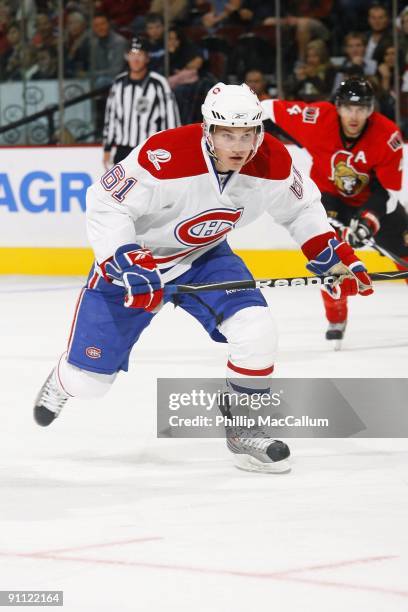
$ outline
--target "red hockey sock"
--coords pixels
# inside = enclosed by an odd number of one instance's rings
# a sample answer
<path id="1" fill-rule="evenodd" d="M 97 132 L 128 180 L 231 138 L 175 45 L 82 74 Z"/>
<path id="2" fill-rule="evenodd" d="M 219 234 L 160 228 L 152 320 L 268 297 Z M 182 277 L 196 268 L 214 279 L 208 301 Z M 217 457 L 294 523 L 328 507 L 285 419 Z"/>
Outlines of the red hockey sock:
<path id="1" fill-rule="evenodd" d="M 327 292 L 322 290 L 321 293 L 325 309 L 327 320 L 331 323 L 341 323 L 347 320 L 348 309 L 347 308 L 347 296 L 339 299 L 333 299 Z"/>

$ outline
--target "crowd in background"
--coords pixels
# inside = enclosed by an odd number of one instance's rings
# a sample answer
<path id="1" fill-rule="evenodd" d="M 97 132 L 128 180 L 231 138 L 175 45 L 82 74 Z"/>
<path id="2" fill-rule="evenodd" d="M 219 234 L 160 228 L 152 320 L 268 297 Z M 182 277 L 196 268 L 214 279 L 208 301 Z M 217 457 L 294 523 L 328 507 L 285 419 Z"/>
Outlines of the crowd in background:
<path id="1" fill-rule="evenodd" d="M 394 67 L 397 54 L 400 77 L 402 128 L 408 137 L 408 7 L 404 1 L 398 4 L 398 49 L 394 45 L 392 33 L 391 0 L 379 4 L 370 0 L 288 0 L 281 3 L 283 93 L 286 98 L 310 101 L 329 99 L 344 76 L 365 75 L 375 87 L 379 111 L 395 120 L 395 94 Z M 182 123 L 200 120 L 200 102 L 211 85 L 219 80 L 233 83 L 246 81 L 262 99 L 276 95 L 276 30 L 275 3 L 271 0 L 169 0 L 169 16 L 171 25 L 167 41 L 169 55 L 168 78 L 179 105 Z M 64 4 L 63 74 L 65 79 L 90 78 L 94 87 L 110 86 L 117 74 L 126 68 L 125 56 L 129 41 L 133 35 L 144 36 L 147 41 L 150 55 L 150 69 L 165 75 L 164 22 L 164 0 L 66 0 Z M 58 0 L 0 0 L 0 82 L 56 79 L 58 74 Z"/>

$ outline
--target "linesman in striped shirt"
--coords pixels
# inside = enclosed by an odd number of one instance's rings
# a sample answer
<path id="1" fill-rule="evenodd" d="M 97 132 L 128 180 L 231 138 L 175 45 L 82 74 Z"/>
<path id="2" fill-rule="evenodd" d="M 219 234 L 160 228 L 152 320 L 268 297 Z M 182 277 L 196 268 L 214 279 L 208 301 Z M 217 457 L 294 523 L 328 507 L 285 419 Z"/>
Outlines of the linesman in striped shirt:
<path id="1" fill-rule="evenodd" d="M 128 63 L 128 70 L 118 75 L 111 87 L 106 106 L 103 137 L 104 153 L 103 161 L 106 168 L 110 168 L 112 149 L 117 148 L 112 163 L 118 163 L 128 155 L 138 144 L 159 131 L 180 126 L 180 121 L 178 107 L 166 78 L 159 74 L 148 69 L 149 57 L 145 41 L 139 38 L 133 38 L 128 52 L 125 58 Z"/>

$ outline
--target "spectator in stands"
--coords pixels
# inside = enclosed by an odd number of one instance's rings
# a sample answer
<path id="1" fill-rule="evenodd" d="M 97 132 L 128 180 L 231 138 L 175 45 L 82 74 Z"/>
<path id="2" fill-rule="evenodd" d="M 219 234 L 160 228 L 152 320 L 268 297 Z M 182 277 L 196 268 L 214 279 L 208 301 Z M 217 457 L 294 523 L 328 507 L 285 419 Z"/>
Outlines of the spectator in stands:
<path id="1" fill-rule="evenodd" d="M 316 39 L 328 42 L 330 35 L 329 30 L 318 18 L 309 16 L 305 17 L 305 13 L 300 11 L 299 5 L 300 1 L 288 3 L 283 7 L 283 16 L 281 22 L 286 31 L 286 35 L 283 39 L 291 40 L 294 34 L 297 50 L 297 57 L 298 61 L 305 61 L 308 43 Z M 263 20 L 263 25 L 272 25 L 276 26 L 277 20 L 273 14 L 273 8 L 270 4 L 270 16 Z M 313 14 L 310 9 L 307 15 Z"/>
<path id="2" fill-rule="evenodd" d="M 242 24 L 255 25 L 264 25 L 264 20 L 271 16 L 271 7 L 269 3 L 264 0 L 243 0 L 240 7 L 238 12 L 240 20 Z"/>
<path id="3" fill-rule="evenodd" d="M 9 6 L 2 1 L 0 4 L 0 66 L 1 66 L 3 55 L 9 50 L 10 46 L 7 36 L 7 33 L 11 18 L 11 12 Z"/>
<path id="4" fill-rule="evenodd" d="M 342 65 L 343 71 L 347 74 L 348 70 L 355 71 L 359 66 L 361 70 L 361 76 L 371 76 L 376 73 L 377 63 L 375 60 L 365 59 L 366 45 L 367 47 L 366 39 L 363 33 L 359 32 L 352 32 L 345 37 L 345 52 L 346 58 L 344 64 Z"/>
<path id="5" fill-rule="evenodd" d="M 93 36 L 91 37 L 93 65 L 93 72 L 95 79 L 95 87 L 101 87 L 111 84 L 116 76 L 123 70 L 125 63 L 125 57 L 128 47 L 128 42 L 123 36 L 113 31 L 105 14 L 99 13 L 95 13 L 92 23 Z"/>
<path id="6" fill-rule="evenodd" d="M 96 0 L 95 8 L 106 15 L 109 21 L 111 22 L 114 29 L 126 37 L 130 36 L 133 32 L 140 31 L 144 25 L 144 17 L 149 10 L 150 4 L 150 0 Z"/>
<path id="7" fill-rule="evenodd" d="M 90 38 L 85 17 L 80 12 L 73 12 L 68 14 L 66 21 L 66 28 L 67 38 L 64 47 L 64 60 L 65 76 L 69 78 L 82 78 L 86 76 L 89 70 L 90 50 Z"/>
<path id="8" fill-rule="evenodd" d="M 343 62 L 338 68 L 333 88 L 333 93 L 342 81 L 353 76 L 372 76 L 376 73 L 377 67 L 377 62 L 373 60 L 365 60 L 366 41 L 365 36 L 362 32 L 351 32 L 344 38 L 344 46 L 345 58 Z"/>
<path id="9" fill-rule="evenodd" d="M 385 47 L 392 44 L 392 31 L 390 25 L 390 19 L 387 9 L 381 5 L 375 4 L 368 9 L 368 21 L 370 28 L 367 34 L 367 45 L 365 55 L 365 60 L 374 60 L 378 62 L 383 55 Z"/>
<path id="10" fill-rule="evenodd" d="M 377 76 L 379 77 L 379 82 L 381 87 L 386 90 L 389 90 L 392 84 L 392 80 L 396 57 L 395 47 L 390 45 L 385 48 L 382 59 L 379 64 L 377 72 Z"/>
<path id="11" fill-rule="evenodd" d="M 58 41 L 54 26 L 48 14 L 42 12 L 38 12 L 36 19 L 36 29 L 33 37 L 31 43 L 34 47 L 42 49 L 46 47 L 56 49 L 57 47 Z"/>
<path id="12" fill-rule="evenodd" d="M 159 14 L 155 13 L 151 13 L 146 16 L 145 24 L 146 46 L 150 58 L 150 62 L 149 66 L 151 70 L 156 71 L 163 74 L 164 70 L 164 57 L 165 53 L 164 46 L 164 24 L 163 17 Z"/>
<path id="13" fill-rule="evenodd" d="M 307 45 L 306 54 L 306 62 L 297 64 L 294 73 L 287 81 L 285 88 L 290 99 L 299 99 L 307 101 L 312 101 L 328 99 L 332 90 L 335 76 L 335 70 L 330 61 L 328 50 L 326 44 L 321 40 L 314 40 Z"/>
<path id="14" fill-rule="evenodd" d="M 392 120 L 395 120 L 395 97 L 396 97 L 394 85 L 394 69 L 396 57 L 395 47 L 390 45 L 384 49 L 383 57 L 380 60 L 377 72 L 377 81 L 379 86 L 379 90 L 377 95 L 378 99 L 380 112 Z"/>
<path id="15" fill-rule="evenodd" d="M 169 22 L 173 24 L 184 23 L 187 17 L 189 6 L 188 0 L 169 0 L 168 2 L 169 10 Z M 152 0 L 150 8 L 151 13 L 159 14 L 164 18 L 164 7 L 166 0 Z"/>
<path id="16" fill-rule="evenodd" d="M 400 13 L 399 20 L 400 18 L 399 37 L 399 46 L 401 50 L 403 65 L 408 67 L 408 6 L 403 9 L 404 10 Z"/>
<path id="17" fill-rule="evenodd" d="M 208 32 L 214 32 L 219 28 L 232 23 L 239 21 L 239 16 L 238 12 L 241 5 L 241 0 L 213 0 L 206 4 L 210 4 L 210 9 L 202 16 L 201 21 L 202 25 L 206 28 Z"/>
<path id="18" fill-rule="evenodd" d="M 20 24 L 13 22 L 9 27 L 7 34 L 8 41 L 10 46 L 9 50 L 5 54 L 3 58 L 2 73 L 1 80 L 17 81 L 24 79 L 29 80 L 33 71 L 35 70 L 36 56 L 36 51 L 34 47 L 22 40 L 22 34 Z"/>
<path id="19" fill-rule="evenodd" d="M 268 92 L 267 87 L 267 83 L 264 75 L 262 71 L 258 70 L 249 70 L 245 75 L 245 82 L 256 94 L 261 101 L 267 99 L 271 98 Z"/>
<path id="20" fill-rule="evenodd" d="M 173 27 L 169 30 L 168 37 L 168 44 L 170 71 L 170 75 L 175 75 L 185 70 L 190 70 L 198 74 L 202 67 L 204 62 L 203 53 L 199 47 L 186 39 L 181 29 Z"/>
<path id="21" fill-rule="evenodd" d="M 200 72 L 204 64 L 203 51 L 196 45 L 187 40 L 180 29 L 174 27 L 169 30 L 168 39 L 169 63 L 170 72 L 169 83 L 174 93 L 179 108 L 181 123 L 186 124 L 191 122 L 191 114 L 194 104 L 194 100 L 200 78 Z"/>
<path id="22" fill-rule="evenodd" d="M 29 45 L 25 45 L 23 41 L 22 41 L 20 25 L 16 22 L 12 22 L 9 26 L 7 33 L 7 37 L 9 48 L 3 56 L 2 67 L 2 76 L 1 80 L 8 81 L 6 80 L 12 81 L 21 80 L 27 71 L 33 63 L 33 48 Z"/>
<path id="23" fill-rule="evenodd" d="M 44 80 L 53 79 L 57 78 L 57 54 L 55 48 L 51 47 L 44 47 L 37 50 L 37 58 L 35 68 L 31 77 L 34 80 Z"/>

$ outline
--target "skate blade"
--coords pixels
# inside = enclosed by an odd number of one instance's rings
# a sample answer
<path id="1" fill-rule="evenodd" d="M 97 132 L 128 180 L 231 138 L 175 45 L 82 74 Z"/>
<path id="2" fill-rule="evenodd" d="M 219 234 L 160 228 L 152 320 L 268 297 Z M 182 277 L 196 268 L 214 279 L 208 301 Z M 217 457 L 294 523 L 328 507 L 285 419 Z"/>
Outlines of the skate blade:
<path id="1" fill-rule="evenodd" d="M 342 347 L 342 340 L 335 340 L 334 343 L 334 351 L 340 351 Z"/>
<path id="2" fill-rule="evenodd" d="M 235 465 L 238 469 L 251 472 L 266 473 L 286 473 L 291 471 L 291 463 L 286 459 L 277 462 L 269 463 L 264 463 L 249 455 L 245 454 L 234 454 L 234 461 Z"/>

